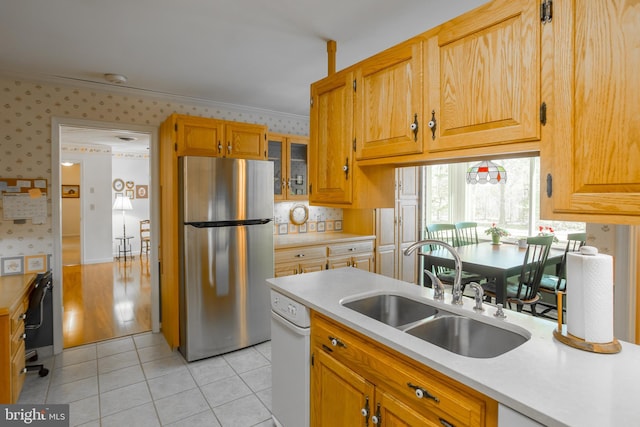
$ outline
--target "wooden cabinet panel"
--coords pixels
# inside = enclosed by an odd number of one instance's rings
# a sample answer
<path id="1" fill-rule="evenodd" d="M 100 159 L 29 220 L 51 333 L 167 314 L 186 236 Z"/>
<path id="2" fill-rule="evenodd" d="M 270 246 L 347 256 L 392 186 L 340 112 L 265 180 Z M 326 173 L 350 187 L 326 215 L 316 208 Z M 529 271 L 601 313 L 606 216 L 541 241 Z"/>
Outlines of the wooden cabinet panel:
<path id="1" fill-rule="evenodd" d="M 266 145 L 267 131 L 267 127 L 263 125 L 248 124 L 240 123 L 231 123 L 227 122 L 225 125 L 225 136 L 226 144 L 224 157 L 263 160 L 267 158 Z"/>
<path id="2" fill-rule="evenodd" d="M 423 99 L 422 80 L 422 41 L 404 43 L 365 60 L 356 67 L 356 108 L 355 112 L 356 154 L 357 159 L 367 159 L 423 152 L 423 135 L 427 128 L 421 125 Z"/>
<path id="3" fill-rule="evenodd" d="M 426 85 L 425 122 L 429 121 L 435 111 L 435 139 L 426 142 L 432 152 L 540 139 L 540 20 L 539 3 L 527 0 L 495 0 L 472 12 L 443 24 L 436 35 L 426 41 L 425 66 Z"/>
<path id="4" fill-rule="evenodd" d="M 362 416 L 361 410 L 367 407 L 367 402 L 373 405 L 374 387 L 362 377 L 333 358 L 320 350 L 315 352 L 315 357 L 312 369 L 311 388 L 311 410 L 312 426 L 317 427 L 356 426 L 363 426 L 366 418 Z"/>
<path id="5" fill-rule="evenodd" d="M 269 133 L 268 142 L 268 159 L 274 163 L 274 199 L 278 201 L 281 200 L 308 200 L 308 138 L 300 136 Z"/>
<path id="6" fill-rule="evenodd" d="M 638 70 L 640 66 L 640 32 L 638 25 L 630 24 L 640 22 L 640 10 L 636 1 L 618 0 L 599 2 L 579 0 L 573 2 L 554 2 L 553 20 L 543 30 L 551 32 L 542 49 L 553 53 L 553 73 L 545 77 L 553 82 L 553 102 L 548 106 L 549 120 L 553 125 L 544 135 L 541 156 L 541 195 L 545 217 L 551 217 L 607 223 L 640 223 L 640 170 L 637 166 L 640 156 L 640 104 L 638 100 L 640 89 Z M 552 195 L 549 199 L 545 194 L 548 173 L 552 176 Z"/>
<path id="7" fill-rule="evenodd" d="M 324 407 L 325 395 L 319 394 L 321 390 L 313 387 L 321 381 L 325 373 L 318 368 L 318 360 L 322 361 L 320 365 L 339 366 L 331 370 L 333 376 L 345 375 L 338 379 L 332 379 L 332 384 L 339 384 L 346 389 L 355 388 L 360 391 L 359 384 L 368 383 L 375 384 L 375 400 L 371 400 L 370 415 L 381 413 L 384 425 L 420 425 L 493 426 L 497 425 L 497 402 L 469 388 L 378 343 L 371 341 L 369 338 L 312 311 L 311 338 L 314 360 L 314 367 L 312 371 L 312 387 L 314 397 L 312 405 L 312 424 L 319 409 Z M 414 387 L 419 387 L 426 391 L 423 397 L 417 397 Z M 353 408 L 340 408 L 349 413 Z M 332 402 L 333 397 L 327 397 L 328 402 Z M 352 402 L 351 407 L 358 405 Z"/>
<path id="8" fill-rule="evenodd" d="M 187 116 L 179 116 L 175 123 L 177 135 L 177 151 L 178 155 L 192 155 L 219 156 L 223 156 L 222 146 L 224 131 L 224 122 L 217 120 L 199 117 Z"/>
<path id="9" fill-rule="evenodd" d="M 337 73 L 311 86 L 312 105 L 310 115 L 310 150 L 309 154 L 310 176 L 310 202 L 319 204 L 326 203 L 348 204 L 352 203 L 353 179 L 352 133 L 353 123 L 353 72 Z"/>
<path id="10" fill-rule="evenodd" d="M 25 372 L 23 372 L 26 364 L 25 357 L 25 345 L 24 340 L 21 340 L 11 360 L 11 402 L 17 402 L 25 380 L 26 376 Z"/>

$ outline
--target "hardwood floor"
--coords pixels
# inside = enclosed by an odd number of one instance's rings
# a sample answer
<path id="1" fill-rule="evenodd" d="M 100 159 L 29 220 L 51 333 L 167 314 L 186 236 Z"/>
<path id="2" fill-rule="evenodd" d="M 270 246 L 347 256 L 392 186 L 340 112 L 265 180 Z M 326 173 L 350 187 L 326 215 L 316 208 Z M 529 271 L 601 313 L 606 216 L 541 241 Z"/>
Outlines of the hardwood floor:
<path id="1" fill-rule="evenodd" d="M 65 348 L 138 333 L 151 330 L 150 272 L 148 258 L 136 256 L 134 260 L 118 261 L 107 263 L 82 265 L 80 264 L 63 266 L 63 335 Z"/>

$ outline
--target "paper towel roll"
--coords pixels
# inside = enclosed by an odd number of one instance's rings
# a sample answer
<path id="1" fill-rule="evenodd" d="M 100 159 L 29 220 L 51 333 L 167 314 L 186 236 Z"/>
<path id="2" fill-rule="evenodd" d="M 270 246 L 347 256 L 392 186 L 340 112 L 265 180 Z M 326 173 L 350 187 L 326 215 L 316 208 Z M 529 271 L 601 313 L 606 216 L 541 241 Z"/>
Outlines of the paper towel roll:
<path id="1" fill-rule="evenodd" d="M 567 331 L 572 335 L 588 342 L 599 343 L 608 343 L 613 341 L 613 261 L 611 256 L 598 253 L 596 248 L 584 246 L 579 253 L 567 253 Z"/>
<path id="2" fill-rule="evenodd" d="M 612 342 L 614 337 L 613 330 L 613 261 L 611 256 L 603 254 L 599 254 L 592 256 L 584 256 L 583 261 L 583 267 L 582 271 L 584 288 L 583 293 L 584 315 L 584 337 L 585 341 L 595 343 L 607 343 Z"/>
<path id="3" fill-rule="evenodd" d="M 584 314 L 583 279 L 582 274 L 582 266 L 583 256 L 578 253 L 567 253 L 566 268 L 566 316 L 567 332 L 572 335 L 579 338 L 584 339 L 585 335 Z"/>

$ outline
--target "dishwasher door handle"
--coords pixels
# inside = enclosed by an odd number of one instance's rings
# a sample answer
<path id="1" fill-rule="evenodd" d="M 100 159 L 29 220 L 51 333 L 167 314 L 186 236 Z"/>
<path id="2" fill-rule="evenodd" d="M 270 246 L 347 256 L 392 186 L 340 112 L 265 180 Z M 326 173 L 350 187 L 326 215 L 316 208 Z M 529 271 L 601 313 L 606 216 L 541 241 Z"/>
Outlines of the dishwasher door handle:
<path id="1" fill-rule="evenodd" d="M 297 334 L 302 336 L 306 336 L 310 335 L 310 327 L 300 327 L 292 323 L 272 310 L 271 313 L 272 319 L 276 321 L 285 327 L 289 329 Z"/>

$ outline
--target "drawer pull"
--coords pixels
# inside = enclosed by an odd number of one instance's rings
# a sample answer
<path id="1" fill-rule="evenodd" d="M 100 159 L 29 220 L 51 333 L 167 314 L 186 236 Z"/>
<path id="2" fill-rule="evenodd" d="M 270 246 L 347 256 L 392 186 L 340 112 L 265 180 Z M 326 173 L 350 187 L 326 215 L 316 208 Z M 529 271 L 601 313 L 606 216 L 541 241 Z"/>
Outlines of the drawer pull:
<path id="1" fill-rule="evenodd" d="M 332 345 L 332 346 L 336 347 L 339 346 L 345 348 L 347 347 L 344 343 L 337 338 L 335 338 L 330 336 L 328 337 Z"/>
<path id="2" fill-rule="evenodd" d="M 25 340 L 27 339 L 27 334 L 25 333 L 23 333 L 21 337 L 24 341 Z"/>
<path id="3" fill-rule="evenodd" d="M 439 418 L 440 423 L 445 427 L 455 427 L 454 425 L 445 420 L 441 418 Z"/>
<path id="4" fill-rule="evenodd" d="M 295 257 L 300 258 L 306 257 L 304 256 L 306 255 L 302 253 L 300 254 L 296 254 Z"/>
<path id="5" fill-rule="evenodd" d="M 439 398 L 431 394 L 425 389 L 419 386 L 414 385 L 411 383 L 407 383 L 408 387 L 414 389 L 416 397 L 420 399 L 425 398 L 431 399 L 438 403 L 440 402 Z"/>
<path id="6" fill-rule="evenodd" d="M 27 313 L 26 312 L 24 313 L 23 314 L 19 316 L 19 320 L 25 320 L 27 316 Z"/>
<path id="7" fill-rule="evenodd" d="M 26 374 L 28 371 L 26 367 L 25 367 L 21 369 L 20 372 L 22 374 Z"/>

